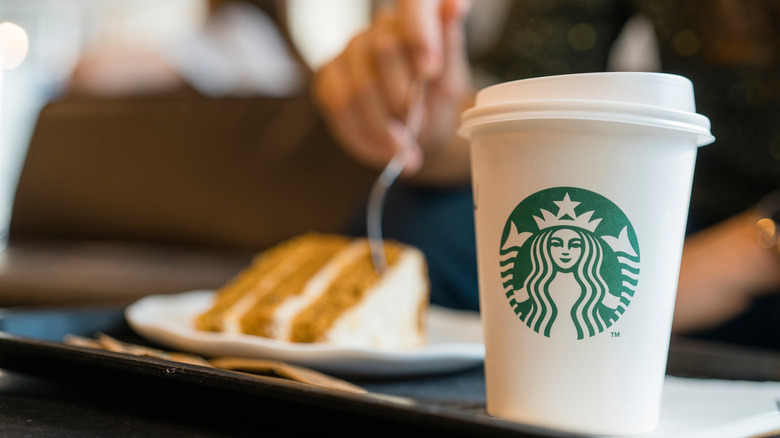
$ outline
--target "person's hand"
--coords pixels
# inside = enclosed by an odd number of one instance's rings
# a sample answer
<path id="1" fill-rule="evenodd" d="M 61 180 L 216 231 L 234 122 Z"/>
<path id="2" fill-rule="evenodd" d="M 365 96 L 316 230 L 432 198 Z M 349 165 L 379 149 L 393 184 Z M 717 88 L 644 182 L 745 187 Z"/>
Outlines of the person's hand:
<path id="1" fill-rule="evenodd" d="M 686 239 L 682 259 L 673 325 L 673 332 L 685 333 L 708 329 L 723 323 L 745 311 L 756 297 L 780 288 L 780 258 L 775 251 L 762 247 L 758 242 L 753 212 L 746 212 L 695 234 Z"/>
<path id="2" fill-rule="evenodd" d="M 447 146 L 454 141 L 461 111 L 470 103 L 473 93 L 464 39 L 463 23 L 469 4 L 461 0 L 399 0 L 395 8 L 379 11 L 370 29 L 352 39 L 343 53 L 320 69 L 315 76 L 314 91 L 315 97 L 336 137 L 347 151 L 360 162 L 371 167 L 380 168 L 386 165 L 404 141 L 407 98 L 412 81 L 417 77 L 425 80 L 427 85 L 422 124 L 418 143 L 406 146 L 409 152 L 405 174 L 413 174 L 421 168 L 425 156 Z"/>

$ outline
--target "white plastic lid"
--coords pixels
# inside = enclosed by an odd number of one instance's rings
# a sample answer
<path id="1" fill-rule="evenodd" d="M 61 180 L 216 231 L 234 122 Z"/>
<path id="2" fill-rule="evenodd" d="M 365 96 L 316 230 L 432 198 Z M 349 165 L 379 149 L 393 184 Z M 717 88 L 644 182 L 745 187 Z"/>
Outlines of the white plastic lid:
<path id="1" fill-rule="evenodd" d="M 459 134 L 468 140 L 476 128 L 487 125 L 520 120 L 541 119 L 570 119 L 607 121 L 640 125 L 690 132 L 697 135 L 697 145 L 701 146 L 714 142 L 708 118 L 695 112 L 693 85 L 690 80 L 681 76 L 661 73 L 631 72 L 604 72 L 541 77 L 504 83 L 485 88 L 477 94 L 475 106 L 463 113 Z"/>

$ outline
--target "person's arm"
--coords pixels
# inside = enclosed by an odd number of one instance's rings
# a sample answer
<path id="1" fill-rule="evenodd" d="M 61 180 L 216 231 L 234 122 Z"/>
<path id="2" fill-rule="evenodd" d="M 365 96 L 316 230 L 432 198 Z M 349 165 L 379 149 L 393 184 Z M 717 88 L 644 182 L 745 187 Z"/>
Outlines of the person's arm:
<path id="1" fill-rule="evenodd" d="M 752 211 L 741 214 L 689 237 L 684 246 L 673 326 L 673 331 L 677 333 L 692 332 L 712 328 L 736 316 L 747 309 L 753 299 L 760 295 L 780 288 L 780 257 L 777 250 L 761 245 L 757 233 L 755 216 Z"/>
<path id="2" fill-rule="evenodd" d="M 361 163 L 377 169 L 384 167 L 401 146 L 404 136 L 407 94 L 414 78 L 423 78 L 427 84 L 422 126 L 418 143 L 412 146 L 403 176 L 424 184 L 451 184 L 467 182 L 469 177 L 468 145 L 456 133 L 461 112 L 471 105 L 474 95 L 465 47 L 463 25 L 469 2 L 453 0 L 399 0 L 395 8 L 383 10 L 378 14 L 370 28 L 353 39 L 343 53 L 320 69 L 315 75 L 314 95 L 333 133 L 345 150 Z"/>

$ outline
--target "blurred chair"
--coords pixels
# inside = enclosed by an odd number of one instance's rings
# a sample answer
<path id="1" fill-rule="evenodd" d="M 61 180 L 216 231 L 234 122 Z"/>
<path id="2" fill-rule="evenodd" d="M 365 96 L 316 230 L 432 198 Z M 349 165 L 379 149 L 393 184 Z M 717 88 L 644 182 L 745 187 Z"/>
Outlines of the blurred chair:
<path id="1" fill-rule="evenodd" d="M 145 295 L 218 287 L 243 267 L 254 253 L 280 241 L 308 231 L 339 232 L 357 198 L 376 176 L 351 161 L 334 143 L 308 98 L 209 99 L 197 96 L 180 97 L 144 97 L 115 100 L 70 98 L 48 104 L 41 113 L 31 140 L 14 201 L 8 247 L 0 256 L 0 306 L 126 303 Z"/>

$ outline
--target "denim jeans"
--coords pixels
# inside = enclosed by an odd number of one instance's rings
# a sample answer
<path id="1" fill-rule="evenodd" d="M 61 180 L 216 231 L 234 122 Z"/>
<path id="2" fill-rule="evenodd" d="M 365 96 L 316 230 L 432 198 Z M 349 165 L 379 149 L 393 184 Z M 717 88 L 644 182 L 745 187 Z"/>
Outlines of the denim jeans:
<path id="1" fill-rule="evenodd" d="M 416 247 L 424 253 L 428 265 L 431 289 L 431 303 L 458 309 L 478 310 L 479 306 L 472 192 L 470 187 L 444 188 L 422 188 L 398 182 L 388 190 L 383 218 L 383 236 L 387 239 L 393 239 Z M 349 234 L 366 236 L 365 203 L 358 210 L 349 227 Z"/>

